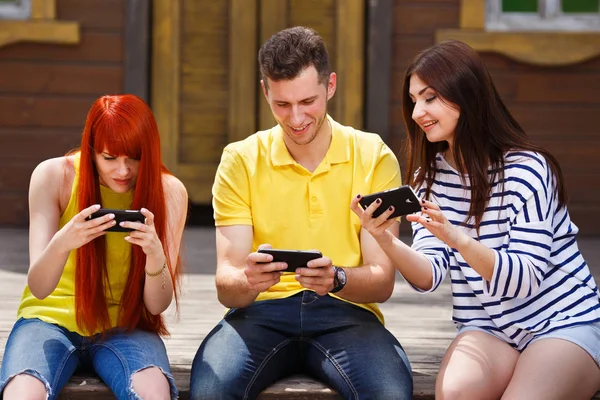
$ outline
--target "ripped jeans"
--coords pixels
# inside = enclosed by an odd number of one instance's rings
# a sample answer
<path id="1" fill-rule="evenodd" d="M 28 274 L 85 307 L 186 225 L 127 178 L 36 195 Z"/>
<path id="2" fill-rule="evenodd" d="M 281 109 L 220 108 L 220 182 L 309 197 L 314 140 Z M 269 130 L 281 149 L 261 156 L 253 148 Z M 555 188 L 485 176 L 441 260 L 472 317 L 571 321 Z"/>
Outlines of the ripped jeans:
<path id="1" fill-rule="evenodd" d="M 56 325 L 44 322 L 38 319 L 25 319 L 21 318 L 14 325 L 7 341 L 0 374 L 0 394 L 13 376 L 23 373 L 28 374 L 42 381 L 46 388 L 49 400 L 54 400 L 73 373 L 80 370 L 94 372 L 107 384 L 118 400 L 140 399 L 132 388 L 132 374 L 149 367 L 157 367 L 162 370 L 170 384 L 172 400 L 179 396 L 170 371 L 170 366 L 163 341 L 157 334 L 135 329 L 132 333 L 113 331 L 102 340 L 79 335 Z"/>

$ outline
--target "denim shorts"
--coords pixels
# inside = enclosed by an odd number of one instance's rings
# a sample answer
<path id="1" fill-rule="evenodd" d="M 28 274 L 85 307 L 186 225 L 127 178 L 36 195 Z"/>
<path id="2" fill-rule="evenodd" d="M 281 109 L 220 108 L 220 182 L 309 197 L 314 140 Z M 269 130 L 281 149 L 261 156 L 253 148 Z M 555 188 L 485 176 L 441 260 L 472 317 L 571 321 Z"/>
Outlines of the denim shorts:
<path id="1" fill-rule="evenodd" d="M 557 329 L 547 333 L 537 334 L 525 339 L 526 343 L 523 349 L 536 341 L 549 338 L 556 338 L 565 340 L 575 344 L 582 348 L 592 357 L 600 368 L 600 321 L 591 323 L 578 325 Z M 491 332 L 480 327 L 472 326 L 458 325 L 458 335 L 467 331 L 481 331 L 490 334 L 495 337 L 499 338 Z"/>
<path id="2" fill-rule="evenodd" d="M 177 399 L 178 393 L 170 370 L 170 366 L 163 341 L 157 334 L 139 330 L 128 332 L 113 330 L 103 338 L 82 336 L 57 325 L 47 323 L 35 318 L 31 319 L 20 318 L 14 325 L 7 341 L 0 374 L 0 394 L 11 378 L 19 374 L 27 374 L 39 379 L 45 385 L 49 400 L 55 399 L 74 372 L 79 371 L 95 372 L 109 387 L 118 400 L 141 399 L 132 388 L 132 374 L 150 367 L 158 367 L 169 381 L 172 399 Z"/>

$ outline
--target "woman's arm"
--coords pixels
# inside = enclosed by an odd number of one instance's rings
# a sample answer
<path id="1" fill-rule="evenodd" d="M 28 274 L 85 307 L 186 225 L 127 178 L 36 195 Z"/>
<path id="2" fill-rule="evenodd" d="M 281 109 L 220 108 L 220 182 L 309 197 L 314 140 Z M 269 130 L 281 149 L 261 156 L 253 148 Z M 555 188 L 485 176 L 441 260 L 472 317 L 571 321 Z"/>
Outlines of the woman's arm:
<path id="1" fill-rule="evenodd" d="M 174 289 L 169 268 L 176 268 L 187 214 L 188 198 L 187 192 L 182 182 L 174 176 L 166 174 L 162 176 L 166 200 L 166 244 L 170 258 L 163 271 L 163 266 L 167 260 L 160 240 L 154 231 L 155 241 L 152 246 L 148 246 L 148 251 L 144 249 L 147 255 L 145 269 L 146 273 L 143 296 L 145 305 L 150 312 L 155 315 L 159 314 L 166 310 L 172 301 Z M 147 217 L 150 216 L 153 228 L 153 216 L 150 212 Z M 148 213 L 147 209 L 141 212 Z M 128 239 L 134 245 L 136 243 Z"/>
<path id="2" fill-rule="evenodd" d="M 389 209 L 376 218 L 371 217 L 373 213 L 377 208 L 380 203 L 374 202 L 364 210 L 359 204 L 360 197 L 355 197 L 352 201 L 350 206 L 353 212 L 358 215 L 361 220 L 362 227 L 373 237 L 395 267 L 409 283 L 421 290 L 426 291 L 431 289 L 433 285 L 433 275 L 431 262 L 423 255 L 409 247 L 396 237 L 393 232 L 389 228 L 396 224 L 397 225 L 396 219 L 387 219 L 394 211 Z"/>
<path id="3" fill-rule="evenodd" d="M 29 192 L 29 208 L 30 212 L 29 241 L 30 263 L 27 281 L 30 290 L 35 297 L 42 299 L 48 296 L 57 287 L 70 252 L 98 237 L 105 234 L 104 230 L 113 225 L 113 216 L 109 215 L 89 221 L 84 220 L 101 206 L 94 205 L 80 212 L 59 231 L 59 224 L 60 216 L 63 211 L 60 206 L 60 195 L 65 189 L 70 193 L 72 178 L 67 180 L 69 164 L 65 156 L 44 161 L 37 166 L 31 176 Z"/>

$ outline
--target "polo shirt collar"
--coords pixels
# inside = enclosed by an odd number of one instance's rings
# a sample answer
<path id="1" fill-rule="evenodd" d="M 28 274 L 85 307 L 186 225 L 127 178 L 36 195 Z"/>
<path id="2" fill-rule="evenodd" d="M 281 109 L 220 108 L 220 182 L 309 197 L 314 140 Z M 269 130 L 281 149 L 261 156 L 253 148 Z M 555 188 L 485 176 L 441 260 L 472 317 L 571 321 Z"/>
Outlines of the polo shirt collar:
<path id="1" fill-rule="evenodd" d="M 327 116 L 332 128 L 332 139 L 328 150 L 324 158 L 328 164 L 336 164 L 350 161 L 350 139 L 346 133 L 341 129 L 341 126 L 328 115 Z M 274 166 L 281 166 L 298 164 L 290 154 L 286 146 L 283 138 L 284 132 L 280 126 L 276 125 L 272 130 L 271 159 Z"/>

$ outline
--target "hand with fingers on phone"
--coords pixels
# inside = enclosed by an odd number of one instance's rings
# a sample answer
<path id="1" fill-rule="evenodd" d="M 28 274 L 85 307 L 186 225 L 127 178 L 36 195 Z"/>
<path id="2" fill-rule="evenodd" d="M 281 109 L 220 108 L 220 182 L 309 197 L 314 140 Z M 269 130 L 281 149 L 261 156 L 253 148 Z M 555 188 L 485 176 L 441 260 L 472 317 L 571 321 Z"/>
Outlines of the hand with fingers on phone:
<path id="1" fill-rule="evenodd" d="M 310 289 L 323 296 L 330 292 L 334 286 L 334 276 L 335 270 L 332 261 L 329 257 L 324 256 L 308 262 L 306 267 L 296 269 L 296 280 L 305 288 Z"/>
<path id="2" fill-rule="evenodd" d="M 363 229 L 365 229 L 379 243 L 388 242 L 393 239 L 393 234 L 387 230 L 398 221 L 393 218 L 389 218 L 394 211 L 394 206 L 390 206 L 382 213 L 376 217 L 372 217 L 376 210 L 378 210 L 382 203 L 379 198 L 374 201 L 364 209 L 359 203 L 362 197 L 360 194 L 352 199 L 350 206 L 351 210 L 359 217 Z"/>
<path id="3" fill-rule="evenodd" d="M 100 205 L 96 204 L 86 208 L 77 214 L 55 234 L 54 239 L 65 251 L 75 250 L 97 238 L 106 234 L 105 230 L 115 225 L 114 214 L 108 214 L 98 218 L 92 219 L 87 219 L 91 214 L 100 209 Z"/>
<path id="4" fill-rule="evenodd" d="M 130 230 L 129 234 L 124 238 L 131 244 L 140 246 L 143 250 L 147 257 L 164 258 L 164 253 L 163 246 L 157 233 L 154 223 L 154 214 L 146 208 L 141 208 L 140 212 L 145 216 L 145 222 L 127 221 L 120 222 L 120 226 Z"/>
<path id="5" fill-rule="evenodd" d="M 273 255 L 256 251 L 249 254 L 246 258 L 246 264 L 244 271 L 250 288 L 258 292 L 263 292 L 279 282 L 282 274 L 287 269 L 287 263 L 283 262 L 274 262 Z M 273 247 L 269 244 L 261 244 L 258 249 L 270 249 Z"/>

